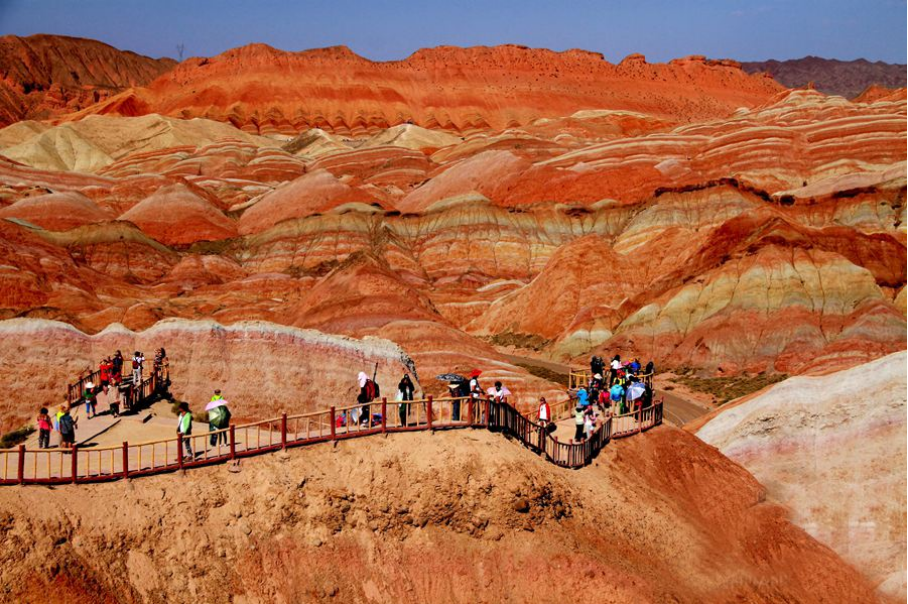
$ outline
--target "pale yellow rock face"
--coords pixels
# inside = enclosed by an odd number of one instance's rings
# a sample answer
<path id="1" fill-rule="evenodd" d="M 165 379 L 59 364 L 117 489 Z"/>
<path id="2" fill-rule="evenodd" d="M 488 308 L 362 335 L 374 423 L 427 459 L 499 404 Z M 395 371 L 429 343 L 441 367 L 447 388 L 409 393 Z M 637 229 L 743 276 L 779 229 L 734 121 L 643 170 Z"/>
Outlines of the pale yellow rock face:
<path id="1" fill-rule="evenodd" d="M 767 488 L 770 496 L 791 508 L 794 521 L 860 569 L 878 584 L 879 591 L 896 597 L 905 593 L 906 537 L 906 388 L 908 355 L 902 351 L 853 368 L 823 376 L 791 378 L 746 401 L 721 411 L 696 434 L 748 469 Z"/>

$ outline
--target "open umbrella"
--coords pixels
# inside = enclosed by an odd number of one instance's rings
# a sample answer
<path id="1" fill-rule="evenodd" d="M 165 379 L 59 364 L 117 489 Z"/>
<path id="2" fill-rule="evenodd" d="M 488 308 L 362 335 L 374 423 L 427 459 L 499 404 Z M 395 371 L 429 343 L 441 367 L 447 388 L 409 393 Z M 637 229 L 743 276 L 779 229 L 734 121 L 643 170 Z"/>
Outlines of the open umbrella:
<path id="1" fill-rule="evenodd" d="M 645 391 L 645 387 L 644 384 L 638 382 L 630 385 L 627 390 L 626 397 L 627 401 L 632 401 L 642 397 Z"/>
<path id="2" fill-rule="evenodd" d="M 205 411 L 209 411 L 217 407 L 224 406 L 227 404 L 227 401 L 223 399 L 217 399 L 219 400 L 214 400 L 208 403 L 205 408 Z"/>
<path id="3" fill-rule="evenodd" d="M 454 373 L 448 373 L 435 376 L 437 377 L 435 378 L 441 381 L 453 382 L 458 383 L 467 380 L 464 376 Z"/>

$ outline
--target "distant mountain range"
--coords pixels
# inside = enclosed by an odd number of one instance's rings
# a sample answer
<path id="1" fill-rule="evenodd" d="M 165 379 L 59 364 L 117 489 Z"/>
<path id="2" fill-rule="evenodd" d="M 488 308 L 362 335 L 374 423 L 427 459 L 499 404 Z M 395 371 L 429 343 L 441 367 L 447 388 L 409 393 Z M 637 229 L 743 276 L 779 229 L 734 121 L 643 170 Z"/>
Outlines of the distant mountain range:
<path id="1" fill-rule="evenodd" d="M 851 98 L 856 97 L 869 86 L 876 85 L 892 88 L 906 87 L 906 65 L 885 63 L 880 61 L 872 62 L 862 59 L 844 61 L 808 56 L 803 58 L 783 61 L 771 60 L 760 62 L 742 62 L 742 68 L 749 73 L 768 72 L 781 84 L 790 88 L 803 87 L 812 81 L 818 90 L 827 94 L 835 94 Z"/>

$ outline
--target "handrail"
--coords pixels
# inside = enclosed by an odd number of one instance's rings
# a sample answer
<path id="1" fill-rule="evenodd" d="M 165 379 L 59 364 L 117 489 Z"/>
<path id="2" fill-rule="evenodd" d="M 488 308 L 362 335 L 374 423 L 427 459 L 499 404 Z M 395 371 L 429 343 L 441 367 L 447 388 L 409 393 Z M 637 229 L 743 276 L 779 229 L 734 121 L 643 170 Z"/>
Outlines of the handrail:
<path id="1" fill-rule="evenodd" d="M 497 431 L 515 439 L 560 467 L 577 468 L 589 464 L 610 440 L 646 431 L 662 422 L 662 401 L 629 413 L 608 417 L 600 423 L 589 437 L 579 442 L 562 442 L 547 432 L 546 427 L 523 415 L 513 405 L 468 397 L 434 399 L 430 396 L 424 399 L 409 401 L 389 401 L 385 398 L 360 405 L 275 417 L 247 424 L 172 438 L 85 449 L 75 446 L 71 450 L 51 449 L 27 450 L 23 444 L 17 448 L 0 450 L 0 484 L 42 484 L 87 483 L 157 474 L 217 463 L 285 448 L 383 433 L 422 430 L 481 428 Z M 373 410 L 381 409 L 381 419 L 362 426 L 335 426 L 338 409 L 352 409 L 367 405 Z M 388 405 L 411 405 L 406 416 L 389 409 Z M 460 403 L 458 419 L 454 419 L 454 402 Z M 143 389 L 154 381 L 155 374 L 143 381 Z M 306 422 L 305 434 L 299 429 L 301 420 Z M 10 467 L 15 468 L 15 476 L 10 475 Z M 287 426 L 296 422 L 295 430 Z"/>

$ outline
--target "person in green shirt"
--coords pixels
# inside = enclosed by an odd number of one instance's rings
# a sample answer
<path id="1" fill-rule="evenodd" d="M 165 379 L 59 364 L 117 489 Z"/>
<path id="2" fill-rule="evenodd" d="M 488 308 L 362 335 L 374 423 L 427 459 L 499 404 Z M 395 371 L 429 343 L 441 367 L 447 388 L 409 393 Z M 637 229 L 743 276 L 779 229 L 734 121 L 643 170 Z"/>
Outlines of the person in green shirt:
<path id="1" fill-rule="evenodd" d="M 193 461 L 194 457 L 191 445 L 192 421 L 192 415 L 189 409 L 188 403 L 182 402 L 179 407 L 180 411 L 178 419 L 177 433 L 183 436 L 182 440 L 184 451 L 183 460 Z"/>

